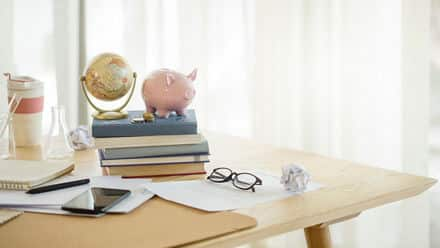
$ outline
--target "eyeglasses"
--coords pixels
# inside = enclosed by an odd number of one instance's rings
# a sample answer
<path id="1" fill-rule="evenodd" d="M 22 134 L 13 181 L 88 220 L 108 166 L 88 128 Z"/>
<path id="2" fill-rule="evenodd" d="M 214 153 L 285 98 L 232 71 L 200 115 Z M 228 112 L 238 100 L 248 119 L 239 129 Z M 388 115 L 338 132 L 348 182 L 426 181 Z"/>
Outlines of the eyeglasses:
<path id="1" fill-rule="evenodd" d="M 231 181 L 234 187 L 244 190 L 252 190 L 252 192 L 256 192 L 255 191 L 254 185 L 262 185 L 262 180 L 256 176 L 250 173 L 238 173 L 234 172 L 230 169 L 225 167 L 218 167 L 220 168 L 215 168 L 207 178 L 209 180 L 215 183 L 223 183 Z"/>

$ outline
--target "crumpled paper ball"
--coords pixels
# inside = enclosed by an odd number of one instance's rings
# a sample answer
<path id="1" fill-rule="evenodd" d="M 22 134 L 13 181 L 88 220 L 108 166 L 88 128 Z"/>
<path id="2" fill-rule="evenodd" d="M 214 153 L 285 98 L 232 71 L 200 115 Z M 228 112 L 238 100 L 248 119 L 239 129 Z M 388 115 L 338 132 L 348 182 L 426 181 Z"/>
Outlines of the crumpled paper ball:
<path id="1" fill-rule="evenodd" d="M 299 192 L 303 192 L 307 187 L 307 186 L 310 181 L 311 177 L 309 173 L 301 166 L 293 164 L 289 164 L 282 167 L 282 174 L 281 178 L 280 183 L 284 185 L 285 189 L 289 191 Z"/>
<path id="2" fill-rule="evenodd" d="M 94 147 L 94 143 L 93 139 L 89 133 L 88 127 L 84 126 L 79 126 L 79 127 L 69 132 L 69 138 L 73 149 L 78 150 L 83 150 Z"/>

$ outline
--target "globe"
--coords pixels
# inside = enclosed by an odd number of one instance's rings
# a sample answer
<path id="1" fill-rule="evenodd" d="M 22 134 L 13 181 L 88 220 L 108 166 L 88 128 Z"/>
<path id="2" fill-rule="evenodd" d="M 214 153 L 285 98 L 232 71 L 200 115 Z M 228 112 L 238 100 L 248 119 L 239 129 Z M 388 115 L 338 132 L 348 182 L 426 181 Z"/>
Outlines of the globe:
<path id="1" fill-rule="evenodd" d="M 97 112 L 93 114 L 94 118 L 99 119 L 111 120 L 125 118 L 127 117 L 127 113 L 123 110 L 127 105 L 133 95 L 137 77 L 124 58 L 116 54 L 110 53 L 105 53 L 97 56 L 93 59 L 85 71 L 85 73 L 81 78 L 81 87 L 85 97 L 88 102 Z M 114 107 L 111 109 L 105 109 L 100 107 L 94 103 L 96 99 L 109 102 L 117 100 L 128 94 L 128 97 L 123 101 L 118 101 L 120 102 L 119 106 Z M 90 94 L 95 98 L 89 98 Z"/>
<path id="2" fill-rule="evenodd" d="M 110 101 L 119 99 L 127 94 L 133 83 L 134 79 L 133 71 L 124 58 L 116 54 L 109 53 L 105 53 L 97 56 L 92 60 L 85 73 L 84 81 L 87 91 L 96 98 L 105 101 Z"/>

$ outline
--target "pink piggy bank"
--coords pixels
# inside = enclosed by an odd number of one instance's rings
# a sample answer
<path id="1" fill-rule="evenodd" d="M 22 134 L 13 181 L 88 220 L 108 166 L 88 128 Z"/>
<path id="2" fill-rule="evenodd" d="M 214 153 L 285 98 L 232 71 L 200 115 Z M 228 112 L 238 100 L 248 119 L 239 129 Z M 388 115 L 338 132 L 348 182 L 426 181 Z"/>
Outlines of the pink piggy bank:
<path id="1" fill-rule="evenodd" d="M 160 69 L 155 71 L 154 71 L 144 80 L 142 88 L 142 93 L 147 112 L 152 113 L 162 118 L 168 118 L 170 112 L 174 111 L 179 115 L 184 115 L 186 107 L 191 103 L 195 95 L 194 81 L 197 75 L 197 69 L 195 69 L 188 75 L 183 74 L 169 69 Z"/>

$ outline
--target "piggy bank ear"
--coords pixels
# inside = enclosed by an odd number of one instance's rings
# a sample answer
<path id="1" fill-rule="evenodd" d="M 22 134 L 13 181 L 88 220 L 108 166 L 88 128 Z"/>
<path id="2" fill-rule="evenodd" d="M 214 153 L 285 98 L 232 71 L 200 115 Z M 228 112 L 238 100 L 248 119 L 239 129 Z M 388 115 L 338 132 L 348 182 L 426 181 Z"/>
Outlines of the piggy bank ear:
<path id="1" fill-rule="evenodd" d="M 166 76 L 166 82 L 169 87 L 172 83 L 173 83 L 175 79 L 174 75 L 170 74 L 172 73 L 167 73 Z"/>
<path id="2" fill-rule="evenodd" d="M 191 81 L 195 81 L 197 74 L 197 68 L 195 68 L 188 76 L 187 74 L 187 78 L 191 80 Z"/>

